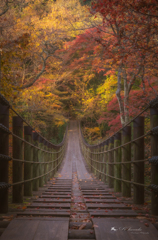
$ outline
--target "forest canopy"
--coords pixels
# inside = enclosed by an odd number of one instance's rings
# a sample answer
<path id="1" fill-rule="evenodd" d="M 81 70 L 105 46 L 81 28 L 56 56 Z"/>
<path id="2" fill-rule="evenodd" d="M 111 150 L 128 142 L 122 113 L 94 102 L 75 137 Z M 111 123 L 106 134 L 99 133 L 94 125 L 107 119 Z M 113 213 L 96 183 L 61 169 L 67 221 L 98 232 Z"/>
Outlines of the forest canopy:
<path id="1" fill-rule="evenodd" d="M 50 131 L 51 127 L 62 129 L 70 118 L 76 118 L 82 121 L 86 137 L 93 140 L 104 137 L 116 131 L 144 108 L 151 100 L 157 96 L 158 88 L 158 15 L 158 0 L 125 0 L 98 0 L 94 1 L 86 0 L 9 0 L 1 0 L 0 13 L 0 83 L 1 93 L 5 96 L 21 115 L 25 117 L 37 130 L 47 135 L 56 134 L 55 130 Z"/>

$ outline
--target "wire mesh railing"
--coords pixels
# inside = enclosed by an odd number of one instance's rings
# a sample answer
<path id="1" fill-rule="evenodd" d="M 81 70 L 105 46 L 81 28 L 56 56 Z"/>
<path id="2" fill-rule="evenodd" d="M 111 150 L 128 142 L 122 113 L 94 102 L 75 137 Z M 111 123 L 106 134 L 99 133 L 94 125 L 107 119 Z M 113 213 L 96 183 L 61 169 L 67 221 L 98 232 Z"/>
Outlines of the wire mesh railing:
<path id="1" fill-rule="evenodd" d="M 133 204 L 144 204 L 145 200 L 145 191 L 149 192 L 150 188 L 151 202 L 151 211 L 153 215 L 158 215 L 158 96 L 156 99 L 152 100 L 148 106 L 140 113 L 123 127 L 106 140 L 96 145 L 89 145 L 84 139 L 80 126 L 80 144 L 82 153 L 91 171 L 100 179 L 101 179 L 108 184 L 110 188 L 114 188 L 114 192 L 121 192 L 123 197 L 133 197 Z M 150 128 L 146 130 L 146 119 L 148 119 L 148 126 L 150 122 Z M 150 110 L 150 114 L 147 114 L 147 118 L 141 115 Z M 146 170 L 149 174 L 146 178 Z M 151 153 L 147 153 L 149 148 Z M 150 170 L 150 177 L 149 175 Z"/>
<path id="2" fill-rule="evenodd" d="M 16 112 L 5 98 L 0 94 L 0 213 L 6 213 L 8 210 L 8 188 L 11 187 L 12 203 L 22 203 L 24 196 L 32 196 L 32 191 L 38 191 L 39 187 L 43 187 L 49 179 L 53 177 L 58 170 L 61 163 L 64 157 L 65 152 L 66 148 L 67 138 L 67 129 L 64 137 L 62 142 L 56 146 L 47 140 L 37 132 Z M 10 170 L 10 164 L 11 166 L 11 173 Z"/>

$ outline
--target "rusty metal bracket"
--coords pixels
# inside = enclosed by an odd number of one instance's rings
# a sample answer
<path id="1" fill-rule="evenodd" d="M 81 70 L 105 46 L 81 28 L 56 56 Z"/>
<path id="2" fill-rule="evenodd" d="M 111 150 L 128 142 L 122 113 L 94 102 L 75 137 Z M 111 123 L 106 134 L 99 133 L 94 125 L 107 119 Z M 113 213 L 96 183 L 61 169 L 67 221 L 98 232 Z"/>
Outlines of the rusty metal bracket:
<path id="1" fill-rule="evenodd" d="M 151 134 L 154 135 L 158 135 L 158 126 L 154 127 L 151 131 Z"/>
<path id="2" fill-rule="evenodd" d="M 5 160 L 10 161 L 12 158 L 6 155 L 0 154 L 0 160 Z"/>
<path id="3" fill-rule="evenodd" d="M 152 157 L 148 159 L 150 164 L 158 165 L 158 156 L 152 156 Z"/>
<path id="4" fill-rule="evenodd" d="M 149 104 L 150 106 L 150 108 L 158 108 L 158 97 L 154 98 L 156 99 L 151 100 Z"/>
<path id="5" fill-rule="evenodd" d="M 10 134 L 11 133 L 9 129 L 2 124 L 0 124 L 0 129 L 1 129 L 6 132 Z"/>
<path id="6" fill-rule="evenodd" d="M 11 187 L 11 184 L 3 182 L 0 182 L 0 190 L 5 189 Z"/>
<path id="7" fill-rule="evenodd" d="M 152 191 L 157 192 L 158 192 L 158 185 L 152 184 L 150 184 L 149 187 Z"/>

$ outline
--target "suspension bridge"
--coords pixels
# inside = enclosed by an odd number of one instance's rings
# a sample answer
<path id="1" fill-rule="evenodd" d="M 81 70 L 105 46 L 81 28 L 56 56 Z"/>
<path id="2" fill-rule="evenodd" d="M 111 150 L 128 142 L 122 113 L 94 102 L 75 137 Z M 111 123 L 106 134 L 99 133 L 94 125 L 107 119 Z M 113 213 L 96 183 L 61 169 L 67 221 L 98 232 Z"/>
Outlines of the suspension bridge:
<path id="1" fill-rule="evenodd" d="M 63 141 L 59 145 L 55 145 L 45 139 L 38 133 L 12 108 L 7 100 L 0 94 L 0 225 L 1 233 L 0 240 L 52 240 L 84 239 L 109 240 L 118 239 L 141 240 L 158 239 L 158 231 L 156 228 L 158 220 L 158 103 L 158 98 L 151 101 L 148 107 L 115 134 L 106 140 L 96 145 L 91 145 L 87 144 L 82 134 L 81 130 L 77 121 L 71 120 L 68 125 Z M 30 197 L 31 201 L 27 208 L 19 211 L 10 212 L 9 203 L 11 201 L 16 204 L 23 203 L 26 197 Z M 146 195 L 151 199 L 149 212 L 141 211 L 132 208 L 132 204 L 139 205 L 145 204 L 145 199 Z M 141 115 L 146 111 L 150 111 L 150 131 L 145 131 L 144 126 L 145 117 Z M 150 166 L 151 182 L 146 184 L 145 177 L 145 167 L 147 163 Z M 145 159 L 145 142 L 151 143 L 151 158 Z M 13 218 L 10 222 L 4 220 L 12 214 Z M 13 166 L 10 171 L 9 165 Z"/>

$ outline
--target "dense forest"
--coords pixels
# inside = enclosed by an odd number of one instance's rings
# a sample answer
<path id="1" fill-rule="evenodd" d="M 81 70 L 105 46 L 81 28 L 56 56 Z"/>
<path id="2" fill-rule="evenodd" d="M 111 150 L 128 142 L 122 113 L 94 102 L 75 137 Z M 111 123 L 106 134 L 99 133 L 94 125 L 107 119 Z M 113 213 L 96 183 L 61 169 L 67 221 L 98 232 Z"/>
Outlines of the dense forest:
<path id="1" fill-rule="evenodd" d="M 90 142 L 96 139 L 101 139 L 117 130 L 143 109 L 158 93 L 158 0 L 98 0 L 94 1 L 84 0 L 1 0 L 0 13 L 0 86 L 1 92 L 22 116 L 39 131 L 55 143 L 60 142 L 67 122 L 72 118 L 81 120 L 85 135 Z"/>

